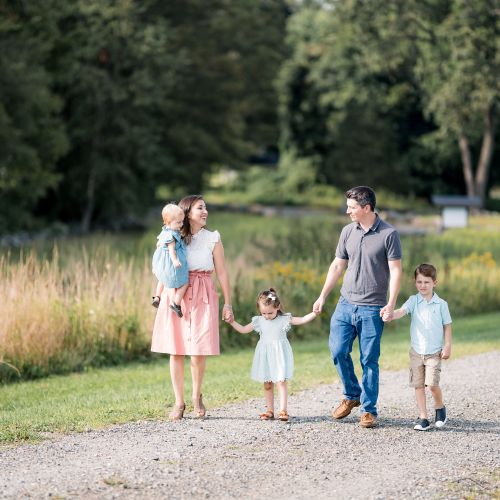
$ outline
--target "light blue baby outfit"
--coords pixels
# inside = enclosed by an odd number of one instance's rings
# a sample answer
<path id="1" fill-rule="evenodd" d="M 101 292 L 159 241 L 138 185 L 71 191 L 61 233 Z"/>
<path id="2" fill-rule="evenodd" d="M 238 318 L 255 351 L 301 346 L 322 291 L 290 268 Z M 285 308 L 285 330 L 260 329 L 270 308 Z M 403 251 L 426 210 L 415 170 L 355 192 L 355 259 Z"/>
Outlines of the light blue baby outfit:
<path id="1" fill-rule="evenodd" d="M 154 274 L 161 283 L 168 288 L 178 288 L 188 283 L 188 278 L 189 274 L 186 255 L 186 247 L 179 232 L 164 226 L 161 233 L 157 237 L 158 241 L 158 245 L 154 253 L 152 260 L 152 269 Z M 175 249 L 177 257 L 181 263 L 181 267 L 176 268 L 173 264 L 167 245 L 175 240 Z"/>
<path id="2" fill-rule="evenodd" d="M 278 315 L 272 320 L 267 320 L 262 316 L 256 316 L 252 318 L 252 325 L 255 331 L 260 334 L 260 339 L 256 347 L 253 362 L 251 374 L 252 379 L 261 382 L 278 382 L 287 380 L 292 378 L 293 374 L 294 362 L 292 349 L 287 337 L 287 333 L 291 327 L 290 321 L 292 316 L 288 313 L 282 315 Z"/>

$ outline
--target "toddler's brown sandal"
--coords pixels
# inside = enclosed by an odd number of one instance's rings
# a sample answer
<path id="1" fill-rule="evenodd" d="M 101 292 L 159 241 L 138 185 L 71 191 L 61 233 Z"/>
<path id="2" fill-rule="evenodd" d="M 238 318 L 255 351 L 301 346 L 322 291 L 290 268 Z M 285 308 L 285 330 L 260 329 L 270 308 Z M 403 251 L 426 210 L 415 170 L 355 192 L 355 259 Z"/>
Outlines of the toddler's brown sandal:
<path id="1" fill-rule="evenodd" d="M 281 410 L 279 413 L 279 415 L 278 419 L 281 421 L 287 421 L 289 420 L 289 416 L 287 412 L 285 410 Z"/>
<path id="2" fill-rule="evenodd" d="M 273 420 L 274 418 L 274 412 L 270 410 L 260 414 L 259 416 L 261 420 Z"/>

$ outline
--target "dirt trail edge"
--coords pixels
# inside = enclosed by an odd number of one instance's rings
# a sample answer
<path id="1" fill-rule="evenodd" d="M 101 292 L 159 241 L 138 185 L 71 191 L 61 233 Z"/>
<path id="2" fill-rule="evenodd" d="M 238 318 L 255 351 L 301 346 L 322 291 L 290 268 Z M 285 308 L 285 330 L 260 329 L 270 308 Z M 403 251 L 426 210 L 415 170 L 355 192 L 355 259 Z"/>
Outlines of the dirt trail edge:
<path id="1" fill-rule="evenodd" d="M 450 420 L 444 428 L 420 432 L 411 429 L 417 414 L 406 371 L 380 373 L 379 426 L 374 429 L 361 429 L 357 411 L 341 421 L 332 421 L 329 414 L 341 394 L 340 384 L 326 385 L 294 395 L 289 401 L 290 423 L 257 420 L 257 414 L 262 408 L 260 398 L 211 410 L 204 421 L 187 418 L 179 423 L 142 421 L 101 430 L 59 437 L 36 445 L 25 445 L 0 451 L 0 498 L 199 498 L 281 498 L 285 499 L 324 498 L 344 499 L 459 498 L 472 493 L 478 498 L 497 497 L 500 478 L 500 402 L 498 391 L 500 368 L 500 350 L 447 362 L 443 368 L 442 385 Z"/>

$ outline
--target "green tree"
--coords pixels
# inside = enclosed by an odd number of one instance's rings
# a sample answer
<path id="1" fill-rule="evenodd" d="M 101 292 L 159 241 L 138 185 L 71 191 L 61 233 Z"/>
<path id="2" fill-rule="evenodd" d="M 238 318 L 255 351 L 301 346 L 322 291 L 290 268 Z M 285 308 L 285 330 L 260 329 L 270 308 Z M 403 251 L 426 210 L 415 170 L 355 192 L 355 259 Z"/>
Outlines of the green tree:
<path id="1" fill-rule="evenodd" d="M 58 32 L 49 64 L 55 76 L 57 93 L 64 99 L 64 114 L 72 149 L 59 165 L 63 180 L 59 190 L 48 204 L 55 206 L 55 215 L 72 220 L 82 212 L 82 228 L 89 229 L 92 220 L 108 222 L 116 217 L 138 212 L 154 202 L 156 187 L 164 183 L 188 191 L 202 191 L 206 174 L 221 163 L 242 165 L 247 157 L 263 143 L 277 140 L 276 110 L 271 104 L 275 95 L 271 77 L 276 74 L 281 61 L 286 11 L 282 1 L 218 0 L 211 1 L 187 0 L 181 4 L 151 0 L 144 2 L 74 1 L 61 7 L 56 27 Z M 255 73 L 259 67 L 264 77 L 263 82 L 255 86 Z"/>
<path id="2" fill-rule="evenodd" d="M 35 24 L 23 18 L 23 13 L 17 4 L 2 3 L 0 9 L 0 106 L 0 232 L 17 230 L 23 228 L 32 228 L 36 223 L 33 213 L 37 203 L 45 194 L 48 189 L 57 185 L 59 177 L 54 168 L 56 162 L 66 151 L 68 146 L 63 123 L 59 115 L 61 103 L 51 90 L 51 76 L 42 65 L 47 46 L 43 37 L 38 36 Z"/>
<path id="3" fill-rule="evenodd" d="M 426 108 L 440 126 L 440 135 L 453 137 L 459 145 L 466 188 L 468 196 L 478 196 L 484 205 L 495 141 L 495 131 L 500 101 L 500 2 L 496 0 L 462 0 L 444 1 L 425 2 L 415 2 L 413 19 L 418 37 L 420 52 L 416 73 L 425 95 Z M 474 145 L 480 144 L 477 162 L 473 159 Z"/>
<path id="4" fill-rule="evenodd" d="M 498 105 L 498 21 L 498 0 L 465 2 L 458 0 L 443 0 L 400 2 L 396 0 L 335 0 L 330 2 L 310 2 L 296 13 L 289 24 L 289 41 L 294 55 L 284 66 L 281 76 L 281 114 L 283 118 L 283 143 L 285 149 L 294 148 L 299 155 L 319 157 L 318 173 L 327 181 L 338 185 L 365 182 L 405 192 L 429 193 L 450 184 L 458 190 L 463 185 L 457 172 L 461 152 L 465 182 L 469 194 L 476 194 L 484 198 L 494 146 L 494 126 Z M 482 149 L 474 179 L 471 156 L 476 147 Z M 460 148 L 449 148 L 452 140 L 458 141 Z"/>
<path id="5" fill-rule="evenodd" d="M 274 81 L 286 52 L 284 42 L 286 19 L 288 12 L 285 0 L 184 0 L 181 9 L 176 2 L 165 2 L 161 7 L 160 14 L 168 19 L 172 27 L 172 50 L 184 52 L 184 65 L 180 71 L 174 91 L 175 103 L 170 115 L 174 125 L 167 132 L 167 138 L 176 162 L 186 172 L 181 183 L 188 189 L 201 190 L 204 184 L 204 176 L 219 164 L 243 167 L 250 154 L 256 153 L 261 147 L 278 142 L 278 132 L 276 94 Z"/>
<path id="6" fill-rule="evenodd" d="M 36 210 L 49 219 L 80 220 L 82 229 L 87 230 L 95 223 L 109 224 L 142 211 L 154 203 L 158 187 L 165 184 L 191 191 L 203 190 L 205 175 L 222 163 L 244 167 L 249 156 L 277 142 L 278 132 L 274 79 L 286 52 L 283 42 L 288 9 L 287 0 L 186 0 L 182 2 L 164 2 L 160 0 L 48 0 L 44 2 L 19 2 L 6 0 L 2 5 L 5 13 L 0 30 L 5 51 L 0 62 L 3 71 L 0 83 L 3 107 L 0 111 L 0 136 L 10 145 L 0 153 L 0 176 L 3 192 L 22 196 L 21 179 L 34 179 L 25 202 L 25 216 Z M 14 218 L 6 211 L 5 220 Z"/>
<path id="7" fill-rule="evenodd" d="M 412 179 L 408 174 L 408 155 L 414 140 L 430 128 L 421 113 L 418 90 L 410 77 L 412 57 L 401 44 L 393 58 L 383 59 L 372 46 L 381 40 L 374 39 L 374 31 L 378 22 L 379 11 L 375 3 L 348 0 L 334 3 L 334 8 L 330 9 L 314 4 L 297 12 L 289 23 L 288 43 L 292 46 L 293 55 L 284 65 L 280 76 L 282 131 L 282 145 L 285 150 L 292 148 L 301 156 L 316 158 L 318 179 L 344 188 L 352 184 L 367 183 L 405 192 L 412 190 Z"/>
<path id="8" fill-rule="evenodd" d="M 136 3 L 128 1 L 80 1 L 61 3 L 56 26 L 57 32 L 50 57 L 47 62 L 53 72 L 56 91 L 64 103 L 63 112 L 71 145 L 70 151 L 58 164 L 63 180 L 54 196 L 60 201 L 55 204 L 56 214 L 70 220 L 80 216 L 82 229 L 87 232 L 93 220 L 111 222 L 150 206 L 154 200 L 156 185 L 160 181 L 168 182 L 175 174 L 174 163 L 163 135 L 165 116 L 168 112 L 168 95 L 174 86 L 176 70 L 181 63 L 180 55 L 167 51 L 169 41 L 168 23 L 163 19 L 150 15 L 151 2 Z"/>

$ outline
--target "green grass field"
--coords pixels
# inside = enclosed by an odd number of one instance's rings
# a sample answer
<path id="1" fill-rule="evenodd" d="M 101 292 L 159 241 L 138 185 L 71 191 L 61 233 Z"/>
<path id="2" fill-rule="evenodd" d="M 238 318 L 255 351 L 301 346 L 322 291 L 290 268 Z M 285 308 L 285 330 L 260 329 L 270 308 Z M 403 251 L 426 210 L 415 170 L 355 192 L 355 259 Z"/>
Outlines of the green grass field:
<path id="1" fill-rule="evenodd" d="M 154 313 L 150 303 L 155 284 L 151 269 L 151 255 L 160 224 L 144 233 L 115 235 L 97 234 L 80 238 L 61 239 L 56 242 L 39 242 L 18 252 L 0 250 L 0 296 L 7 299 L 0 302 L 0 383 L 32 380 L 50 375 L 74 372 L 148 358 Z M 349 221 L 345 216 L 337 213 L 289 217 L 220 212 L 210 214 L 209 227 L 221 231 L 231 283 L 233 305 L 238 321 L 245 321 L 255 313 L 255 297 L 259 290 L 276 287 L 286 310 L 300 316 L 310 310 L 322 287 L 333 255 L 341 226 Z M 500 310 L 500 216 L 482 216 L 471 220 L 471 228 L 446 231 L 442 234 L 408 235 L 402 237 L 404 273 L 398 306 L 415 291 L 412 271 L 420 262 L 431 262 L 438 267 L 438 294 L 447 301 L 454 318 L 462 318 Z M 244 348 L 253 344 L 248 337 L 234 335 L 229 325 L 221 324 L 221 345 L 223 349 Z M 299 332 L 295 338 L 316 339 L 329 325 L 325 316 Z M 330 294 L 328 307 L 334 307 L 340 289 L 340 282 Z"/>
<path id="2" fill-rule="evenodd" d="M 26 441 L 36 441 L 54 433 L 81 432 L 89 429 L 100 428 L 114 424 L 147 419 L 164 419 L 169 406 L 173 404 L 173 397 L 169 379 L 167 356 L 148 363 L 133 363 L 114 368 L 94 369 L 65 376 L 53 376 L 43 379 L 0 386 L 0 442 L 4 445 Z M 208 407 L 213 407 L 262 395 L 261 386 L 250 379 L 249 374 L 253 353 L 251 349 L 228 352 L 218 357 L 210 358 L 203 389 Z M 336 374 L 329 357 L 326 335 L 320 339 L 293 343 L 296 368 L 294 379 L 290 383 L 291 393 L 336 380 Z M 500 313 L 465 318 L 454 320 L 452 358 L 500 349 L 500 337 L 499 333 Z M 387 327 L 383 339 L 381 363 L 381 370 L 397 370 L 407 367 L 407 353 L 409 345 L 408 318 Z M 190 394 L 189 374 L 187 365 L 186 394 Z"/>

